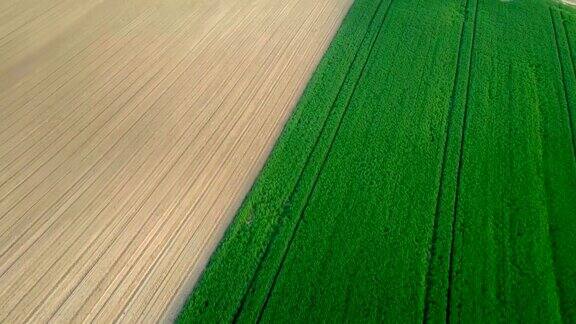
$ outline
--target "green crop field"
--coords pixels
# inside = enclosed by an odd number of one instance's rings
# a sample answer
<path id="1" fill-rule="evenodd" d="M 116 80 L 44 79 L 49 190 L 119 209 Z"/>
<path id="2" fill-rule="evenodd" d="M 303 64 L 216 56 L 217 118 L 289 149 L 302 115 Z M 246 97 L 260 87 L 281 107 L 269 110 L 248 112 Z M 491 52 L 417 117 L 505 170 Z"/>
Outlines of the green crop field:
<path id="1" fill-rule="evenodd" d="M 180 315 L 179 322 L 390 322 L 394 323 L 433 322 L 481 322 L 576 323 L 576 10 L 548 0 L 356 0 L 316 71 L 262 171 Z"/>

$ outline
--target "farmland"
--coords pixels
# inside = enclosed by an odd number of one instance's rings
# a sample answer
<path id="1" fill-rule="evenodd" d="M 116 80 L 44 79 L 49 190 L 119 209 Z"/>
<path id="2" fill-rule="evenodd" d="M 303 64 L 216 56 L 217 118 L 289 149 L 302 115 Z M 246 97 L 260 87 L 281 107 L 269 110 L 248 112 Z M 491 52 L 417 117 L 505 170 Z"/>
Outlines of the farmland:
<path id="1" fill-rule="evenodd" d="M 576 11 L 550 1 L 446 0 L 356 0 L 323 58 L 261 172 L 180 315 L 180 322 L 345 322 L 576 322 L 576 83 Z"/>
<path id="2" fill-rule="evenodd" d="M 169 321 L 175 317 L 266 159 L 302 91 L 351 4 L 351 0 L 237 0 L 95 0 L 1 0 L 0 5 L 0 323 L 154 322 Z"/>

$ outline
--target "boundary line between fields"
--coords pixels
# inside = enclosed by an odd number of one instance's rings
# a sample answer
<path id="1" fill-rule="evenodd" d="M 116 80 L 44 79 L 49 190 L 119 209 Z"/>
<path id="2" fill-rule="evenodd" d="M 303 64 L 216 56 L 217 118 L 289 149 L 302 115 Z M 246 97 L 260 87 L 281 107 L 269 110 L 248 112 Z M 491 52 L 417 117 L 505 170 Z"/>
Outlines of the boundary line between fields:
<path id="1" fill-rule="evenodd" d="M 273 279 L 272 284 L 266 295 L 265 300 L 260 309 L 257 319 L 257 323 L 261 323 L 264 312 L 268 305 L 271 295 L 275 288 L 277 281 L 286 259 L 288 253 L 304 217 L 305 212 L 309 205 L 310 199 L 315 191 L 320 175 L 326 164 L 329 155 L 333 148 L 337 134 L 338 134 L 345 116 L 347 115 L 351 101 L 355 94 L 359 84 L 365 73 L 367 64 L 371 57 L 377 41 L 381 34 L 394 0 L 390 0 L 387 7 L 379 27 L 358 77 L 352 89 L 351 94 L 348 99 L 343 112 L 339 120 L 327 150 L 321 163 L 317 173 L 315 175 L 312 186 L 305 199 L 304 205 L 298 216 L 298 218 L 289 240 L 288 244 L 282 256 L 279 266 Z M 380 11 L 383 0 L 376 11 L 376 15 Z"/>
<path id="2" fill-rule="evenodd" d="M 335 104 L 340 95 L 348 77 L 355 64 L 354 63 L 357 59 L 360 52 L 369 34 L 376 16 L 384 0 L 382 0 L 372 16 L 367 28 L 366 32 L 355 54 L 343 79 L 339 89 L 323 122 L 322 127 L 312 147 L 302 168 L 295 184 L 289 196 L 288 201 L 290 201 L 294 195 L 301 181 L 304 172 L 312 157 L 325 130 L 327 122 L 335 106 Z M 234 314 L 232 321 L 233 323 L 237 323 L 247 300 L 249 292 L 251 291 L 262 269 L 264 261 L 269 255 L 273 244 L 272 242 L 279 233 L 281 226 L 281 220 L 278 220 L 274 227 L 271 237 L 253 275 L 241 300 Z"/>

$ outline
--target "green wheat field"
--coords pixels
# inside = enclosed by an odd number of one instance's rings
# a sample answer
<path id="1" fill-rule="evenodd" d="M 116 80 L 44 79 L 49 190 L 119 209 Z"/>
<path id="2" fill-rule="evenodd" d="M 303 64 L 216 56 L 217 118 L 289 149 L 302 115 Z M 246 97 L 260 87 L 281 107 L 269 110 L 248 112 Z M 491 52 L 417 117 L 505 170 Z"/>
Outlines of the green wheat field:
<path id="1" fill-rule="evenodd" d="M 576 10 L 557 2 L 535 0 L 356 0 L 308 85 L 265 166 L 180 314 L 179 322 L 389 322 L 576 323 Z"/>

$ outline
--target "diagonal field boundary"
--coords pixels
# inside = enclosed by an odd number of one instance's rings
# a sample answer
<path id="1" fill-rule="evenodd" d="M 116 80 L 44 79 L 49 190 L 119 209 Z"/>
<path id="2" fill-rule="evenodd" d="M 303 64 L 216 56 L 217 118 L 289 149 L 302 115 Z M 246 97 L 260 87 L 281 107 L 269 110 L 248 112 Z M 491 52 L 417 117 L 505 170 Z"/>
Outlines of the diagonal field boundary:
<path id="1" fill-rule="evenodd" d="M 327 161 L 334 144 L 336 136 L 340 129 L 342 122 L 347 114 L 350 103 L 358 87 L 359 82 L 363 77 L 366 69 L 367 63 L 372 55 L 375 43 L 380 35 L 394 0 L 391 0 L 387 7 L 383 18 L 376 35 L 370 47 L 368 54 L 361 70 L 359 76 L 354 85 L 350 96 L 349 96 L 345 106 L 344 111 L 340 117 L 336 129 L 331 138 L 330 143 L 318 170 L 315 175 L 312 186 L 305 200 L 304 205 L 300 212 L 295 226 L 289 239 L 288 244 L 284 252 L 270 288 L 267 293 L 265 300 L 260 309 L 258 317 L 258 322 L 261 322 L 265 310 L 269 302 L 269 300 L 275 288 L 277 280 L 282 269 L 288 253 L 291 247 L 299 227 L 304 217 L 305 212 L 309 204 L 309 201 L 315 190 L 320 175 Z M 376 12 L 377 13 L 380 9 L 381 2 Z"/>
<path id="2" fill-rule="evenodd" d="M 340 87 L 323 122 L 319 134 L 316 139 L 298 176 L 298 179 L 293 188 L 289 196 L 288 201 L 292 200 L 298 187 L 300 187 L 303 175 L 312 158 L 314 152 L 316 151 L 321 138 L 325 131 L 327 122 L 335 107 L 338 99 L 354 66 L 363 47 L 365 42 L 367 41 L 375 18 L 384 0 L 381 0 L 370 20 L 367 30 L 353 58 Z M 280 221 L 275 224 L 269 243 L 267 244 L 264 252 L 258 263 L 257 267 L 253 274 L 238 306 L 234 314 L 232 322 L 237 323 L 247 300 L 249 292 L 253 289 L 255 283 L 261 272 L 265 260 L 269 257 L 273 243 L 278 235 L 282 226 Z"/>

